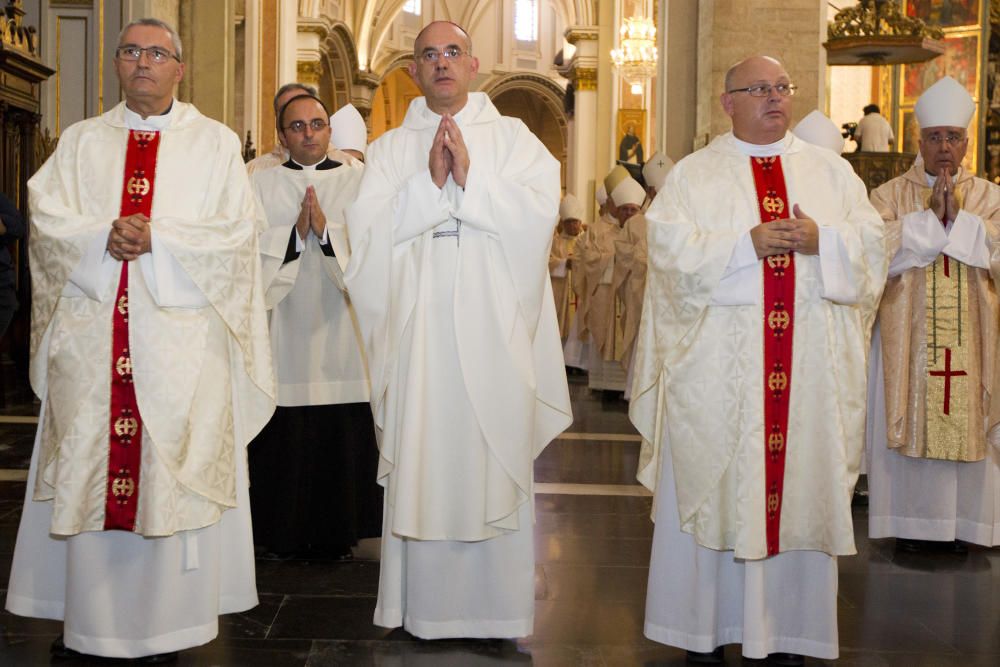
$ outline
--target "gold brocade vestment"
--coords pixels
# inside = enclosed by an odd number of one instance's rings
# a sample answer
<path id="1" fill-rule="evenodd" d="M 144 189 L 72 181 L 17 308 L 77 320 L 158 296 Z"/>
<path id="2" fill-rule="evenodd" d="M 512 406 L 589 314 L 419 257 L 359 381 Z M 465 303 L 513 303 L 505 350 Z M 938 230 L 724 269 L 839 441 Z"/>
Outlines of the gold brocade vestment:
<path id="1" fill-rule="evenodd" d="M 991 400 L 1000 372 L 998 345 L 1000 333 L 1000 303 L 988 270 L 970 266 L 942 253 L 928 266 L 908 269 L 888 279 L 879 311 L 885 378 L 887 433 L 889 447 L 906 456 L 957 461 L 976 461 L 984 459 L 988 440 L 1000 437 L 1000 404 Z M 885 219 L 890 256 L 901 250 L 903 217 L 926 209 L 930 190 L 922 167 L 918 166 L 872 192 L 872 202 Z M 996 240 L 1000 234 L 1000 188 L 961 170 L 956 177 L 957 195 L 963 210 L 981 218 L 989 238 Z"/>

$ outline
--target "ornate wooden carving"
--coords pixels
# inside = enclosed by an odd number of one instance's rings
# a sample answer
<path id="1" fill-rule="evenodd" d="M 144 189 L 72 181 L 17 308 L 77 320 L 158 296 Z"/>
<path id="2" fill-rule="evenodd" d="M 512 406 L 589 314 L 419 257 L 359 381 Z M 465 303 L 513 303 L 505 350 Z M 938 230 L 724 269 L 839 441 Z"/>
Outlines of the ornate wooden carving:
<path id="1" fill-rule="evenodd" d="M 879 152 L 855 152 L 846 154 L 842 156 L 849 161 L 856 172 L 865 184 L 869 192 L 875 188 L 907 171 L 912 165 L 917 156 L 913 153 Z"/>
<path id="2" fill-rule="evenodd" d="M 18 207 L 27 221 L 27 181 L 55 147 L 52 138 L 40 132 L 40 104 L 41 84 L 55 71 L 42 64 L 39 57 L 36 28 L 22 25 L 23 12 L 21 0 L 8 0 L 0 17 L 0 188 Z M 17 272 L 17 296 L 20 308 L 4 337 L 2 347 L 9 349 L 17 368 L 19 380 L 27 384 L 28 329 L 30 306 L 30 291 L 25 242 L 18 242 L 9 247 Z M 13 388 L 5 387 L 7 393 Z"/>

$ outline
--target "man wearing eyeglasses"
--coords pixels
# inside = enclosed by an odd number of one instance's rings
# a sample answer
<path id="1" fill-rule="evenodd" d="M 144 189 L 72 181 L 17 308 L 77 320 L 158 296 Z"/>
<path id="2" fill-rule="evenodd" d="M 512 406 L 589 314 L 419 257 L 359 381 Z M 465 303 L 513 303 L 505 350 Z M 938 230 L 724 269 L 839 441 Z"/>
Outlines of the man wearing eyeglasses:
<path id="1" fill-rule="evenodd" d="M 212 641 L 218 631 L 218 614 L 247 610 L 257 604 L 244 447 L 274 412 L 274 387 L 257 247 L 257 213 L 236 134 L 173 97 L 173 89 L 184 73 L 180 41 L 172 27 L 155 19 L 140 19 L 122 30 L 114 62 L 125 100 L 101 116 L 77 123 L 64 131 L 54 154 L 29 181 L 32 288 L 31 382 L 42 406 L 6 603 L 12 613 L 64 620 L 64 635 L 52 647 L 56 658 L 85 654 L 163 662 L 178 650 Z"/>
<path id="2" fill-rule="evenodd" d="M 376 483 L 378 456 L 369 404 L 369 388 L 361 343 L 342 276 L 341 264 L 346 265 L 349 255 L 343 210 L 356 196 L 363 169 L 359 160 L 344 165 L 327 157 L 331 134 L 326 107 L 317 97 L 303 94 L 292 98 L 277 112 L 278 137 L 291 157 L 282 167 L 255 171 L 250 178 L 269 226 L 260 236 L 263 279 L 277 383 L 277 408 L 270 422 L 249 447 L 251 497 L 255 544 L 264 551 L 281 556 L 295 555 L 347 559 L 360 538 L 378 537 L 382 525 L 381 489 Z"/>
<path id="3" fill-rule="evenodd" d="M 722 664 L 724 644 L 739 643 L 744 656 L 781 665 L 802 664 L 804 654 L 826 659 L 837 658 L 837 556 L 855 554 L 850 504 L 864 443 L 867 338 L 887 269 L 882 222 L 849 164 L 831 151 L 807 143 L 788 132 L 794 86 L 783 66 L 771 57 L 752 56 L 728 70 L 721 102 L 733 129 L 675 165 L 646 214 L 649 263 L 629 416 L 643 437 L 638 479 L 655 493 L 655 524 L 644 629 L 650 639 L 686 649 L 691 662 Z"/>
<path id="4" fill-rule="evenodd" d="M 361 128 L 356 127 L 343 134 L 335 126 L 334 118 L 339 114 L 348 115 L 347 107 L 357 113 L 352 104 L 347 104 L 331 117 L 331 139 L 327 154 L 330 159 L 343 164 L 352 164 L 355 159 L 362 161 L 366 136 L 364 132 L 364 122 L 361 118 Z M 257 156 L 246 164 L 247 173 L 253 175 L 256 171 L 277 167 L 286 163 L 289 158 L 288 150 L 279 140 L 270 152 Z M 304 94 L 318 96 L 317 90 L 313 86 L 297 82 L 290 82 L 279 87 L 272 101 L 275 118 L 286 103 L 294 97 Z M 337 145 L 350 146 L 361 153 L 360 157 L 339 149 Z"/>
<path id="5" fill-rule="evenodd" d="M 485 94 L 468 92 L 479 66 L 468 34 L 457 24 L 438 20 L 425 27 L 416 39 L 410 73 L 424 94 L 411 103 L 402 126 L 383 135 L 370 146 L 359 195 L 346 214 L 353 255 L 344 276 L 363 334 L 372 382 L 372 404 L 381 452 L 379 479 L 386 489 L 379 591 L 374 622 L 385 627 L 401 626 L 418 637 L 518 637 L 532 633 L 534 604 L 532 461 L 547 443 L 571 423 L 570 406 L 547 262 L 559 204 L 559 164 L 518 119 L 502 117 Z"/>
<path id="6" fill-rule="evenodd" d="M 870 399 L 869 488 L 869 531 L 872 538 L 896 537 L 899 550 L 965 551 L 965 542 L 988 546 L 1000 546 L 1000 401 L 1000 299 L 991 276 L 990 257 L 1000 255 L 1000 187 L 967 171 L 962 165 L 969 145 L 968 128 L 977 107 L 963 86 L 948 76 L 928 88 L 916 102 L 915 113 L 920 126 L 920 154 L 924 161 L 872 192 L 871 200 L 885 221 L 892 259 L 873 342 Z"/>

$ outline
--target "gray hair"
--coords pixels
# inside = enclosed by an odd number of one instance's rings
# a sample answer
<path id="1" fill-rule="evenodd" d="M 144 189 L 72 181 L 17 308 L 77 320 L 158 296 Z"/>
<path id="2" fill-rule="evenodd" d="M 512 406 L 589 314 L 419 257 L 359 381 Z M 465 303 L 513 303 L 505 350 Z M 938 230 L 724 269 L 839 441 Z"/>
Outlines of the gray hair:
<path id="1" fill-rule="evenodd" d="M 315 87 L 299 82 L 292 82 L 282 85 L 276 92 L 273 99 L 273 106 L 276 117 L 278 116 L 280 110 L 278 104 L 279 98 L 289 91 L 296 90 L 301 90 L 306 95 L 318 98 L 318 92 Z"/>
<path id="2" fill-rule="evenodd" d="M 177 33 L 172 26 L 165 22 L 155 18 L 147 17 L 137 19 L 127 24 L 121 31 L 118 38 L 118 43 L 120 45 L 126 32 L 131 28 L 135 26 L 149 26 L 161 28 L 167 32 L 171 40 L 178 59 L 182 61 L 182 46 L 181 41 Z"/>

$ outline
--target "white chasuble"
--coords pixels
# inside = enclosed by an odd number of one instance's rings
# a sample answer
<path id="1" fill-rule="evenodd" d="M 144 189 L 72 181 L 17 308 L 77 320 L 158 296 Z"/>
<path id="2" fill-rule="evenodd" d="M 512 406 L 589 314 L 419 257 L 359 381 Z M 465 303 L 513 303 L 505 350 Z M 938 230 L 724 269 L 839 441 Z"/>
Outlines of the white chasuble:
<path id="1" fill-rule="evenodd" d="M 514 636 L 530 632 L 533 601 L 525 581 L 531 578 L 532 461 L 572 420 L 547 264 L 558 201 L 558 164 L 519 120 L 501 117 L 485 94 L 473 93 L 456 117 L 472 162 L 464 191 L 450 177 L 442 190 L 433 185 L 427 165 L 431 142 L 441 120 L 420 97 L 412 103 L 401 128 L 388 132 L 371 145 L 358 199 L 346 214 L 353 252 L 345 277 L 363 334 L 372 382 L 372 407 L 380 445 L 380 481 L 386 488 L 382 570 L 376 624 L 403 625 L 422 636 Z M 476 610 L 457 604 L 449 611 L 434 603 L 444 586 L 471 596 Z M 513 595 L 476 594 L 472 581 L 506 578 Z M 506 561 L 511 563 L 499 573 L 490 564 Z M 423 564 L 432 562 L 437 569 L 429 574 Z"/>
<path id="2" fill-rule="evenodd" d="M 664 190 L 647 212 L 649 264 L 630 415 L 644 439 L 638 479 L 651 490 L 656 489 L 660 440 L 669 437 L 675 475 L 680 526 L 702 546 L 735 551 L 737 558 L 754 559 L 765 557 L 765 470 L 762 271 L 751 246 L 749 262 L 743 267 L 740 246 L 761 218 L 746 145 L 728 133 L 679 163 L 668 176 Z M 864 186 L 842 158 L 788 135 L 770 154 L 780 154 L 790 209 L 797 203 L 820 227 L 819 255 L 796 255 L 791 389 L 787 428 L 783 496 L 780 513 L 780 550 L 815 550 L 838 556 L 855 553 L 850 505 L 864 442 L 866 358 L 870 328 L 887 269 L 882 222 L 867 200 Z M 830 187 L 812 187 L 819 179 Z"/>
<path id="3" fill-rule="evenodd" d="M 355 199 L 363 170 L 362 163 L 355 161 L 353 165 L 342 165 L 332 168 L 296 169 L 285 166 L 253 172 L 251 181 L 270 227 L 260 235 L 260 245 L 265 299 L 270 310 L 270 336 L 277 380 L 278 406 L 323 405 L 366 402 L 370 398 L 360 335 L 343 281 L 341 264 L 346 265 L 349 255 L 344 210 Z M 312 185 L 327 221 L 326 244 L 310 230 L 305 239 L 298 239 L 295 225 L 306 189 Z M 336 162 L 327 160 L 319 165 L 332 167 Z"/>
<path id="4" fill-rule="evenodd" d="M 868 448 L 870 502 L 869 536 L 949 541 L 957 539 L 989 546 L 1000 544 L 1000 401 L 997 397 L 1000 378 L 1000 302 L 995 282 L 1000 272 L 990 268 L 990 253 L 1000 241 L 1000 187 L 961 170 L 955 176 L 955 189 L 961 208 L 956 220 L 943 224 L 928 208 L 932 180 L 919 165 L 872 192 L 872 202 L 885 220 L 892 260 L 885 295 L 880 306 L 870 374 Z"/>
<path id="5" fill-rule="evenodd" d="M 864 425 L 864 379 L 867 336 L 887 268 L 881 222 L 867 201 L 864 186 L 841 158 L 792 137 L 764 147 L 746 144 L 727 134 L 680 162 L 669 174 L 663 191 L 648 210 L 649 269 L 639 336 L 630 416 L 643 437 L 638 479 L 654 492 L 655 525 L 644 630 L 650 639 L 695 651 L 709 651 L 726 643 L 741 643 L 743 656 L 762 659 L 772 652 L 791 652 L 827 659 L 837 658 L 837 555 L 854 553 L 850 500 L 856 478 Z M 747 232 L 762 219 L 749 156 L 780 156 L 789 208 L 797 204 L 820 225 L 819 255 L 795 255 L 794 312 L 791 385 L 779 530 L 780 552 L 767 558 L 763 356 L 763 271 Z M 830 185 L 819 190 L 811 185 L 819 180 Z"/>
<path id="6" fill-rule="evenodd" d="M 217 615 L 246 609 L 256 604 L 246 471 L 245 446 L 267 421 L 274 409 L 274 388 L 257 251 L 257 214 L 235 134 L 176 99 L 168 114 L 143 120 L 120 104 L 102 116 L 73 125 L 64 132 L 55 153 L 28 183 L 32 218 L 32 386 L 43 402 L 7 599 L 7 609 L 18 614 L 65 620 L 65 645 L 81 652 L 114 657 L 134 657 L 184 648 L 210 641 L 217 632 Z M 142 455 L 136 532 L 102 531 L 108 460 L 109 382 L 111 317 L 120 265 L 104 251 L 111 222 L 118 217 L 122 196 L 125 149 L 130 129 L 161 131 L 151 223 L 152 251 L 134 261 L 129 272 L 129 336 L 136 396 L 142 419 Z"/>

